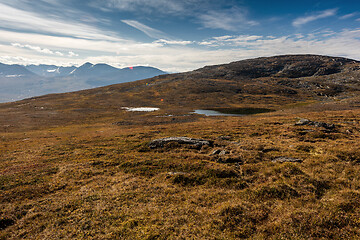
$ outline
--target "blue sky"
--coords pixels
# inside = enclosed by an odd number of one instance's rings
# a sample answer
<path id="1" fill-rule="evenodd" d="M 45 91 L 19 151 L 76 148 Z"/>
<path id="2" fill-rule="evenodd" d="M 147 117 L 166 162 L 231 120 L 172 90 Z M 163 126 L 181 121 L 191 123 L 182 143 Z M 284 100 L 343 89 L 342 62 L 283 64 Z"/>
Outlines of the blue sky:
<path id="1" fill-rule="evenodd" d="M 124 67 L 141 65 L 152 66 L 171 72 L 177 72 L 191 70 L 207 65 L 225 63 L 249 58 L 285 54 L 317 54 L 347 57 L 360 60 L 360 1 L 350 0 L 302 1 L 233 0 L 71 0 L 0 0 L 0 62 L 7 63 L 33 64 L 79 65 L 88 61 L 95 63 L 103 62 L 118 67 Z"/>

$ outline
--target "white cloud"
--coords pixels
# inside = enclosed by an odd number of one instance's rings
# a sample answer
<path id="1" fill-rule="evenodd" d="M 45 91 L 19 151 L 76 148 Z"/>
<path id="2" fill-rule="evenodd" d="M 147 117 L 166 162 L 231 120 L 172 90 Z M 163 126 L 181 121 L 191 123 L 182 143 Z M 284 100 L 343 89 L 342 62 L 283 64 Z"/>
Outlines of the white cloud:
<path id="1" fill-rule="evenodd" d="M 121 39 L 115 34 L 111 32 L 106 32 L 96 28 L 89 25 L 83 24 L 67 19 L 61 19 L 48 17 L 37 14 L 33 12 L 26 11 L 15 8 L 6 4 L 0 3 L 0 17 L 1 27 L 21 31 L 27 31 L 38 32 L 49 34 L 66 36 L 70 36 L 79 38 L 90 39 L 100 39 L 112 41 L 117 41 Z"/>
<path id="2" fill-rule="evenodd" d="M 160 40 L 156 40 L 155 43 L 161 43 L 171 45 L 188 45 L 193 43 L 193 41 L 180 41 L 174 40 L 158 39 Z"/>
<path id="3" fill-rule="evenodd" d="M 157 38 L 155 39 L 162 38 L 166 38 L 166 34 L 161 31 L 158 30 L 145 25 L 135 20 L 122 20 L 122 22 L 128 25 L 141 31 L 147 35 L 152 38 Z"/>
<path id="4" fill-rule="evenodd" d="M 199 16 L 200 21 L 204 27 L 209 28 L 218 29 L 222 29 L 230 31 L 235 31 L 240 29 L 249 28 L 259 24 L 258 22 L 247 19 L 247 14 L 246 10 L 238 8 L 233 8 L 229 10 L 213 11 L 213 10 Z"/>
<path id="5" fill-rule="evenodd" d="M 221 29 L 233 31 L 246 28 L 253 26 L 258 25 L 258 22 L 247 19 L 247 9 L 242 7 L 236 7 L 241 3 L 233 4 L 231 9 L 219 10 L 227 1 L 225 0 L 184 0 L 180 1 L 178 0 L 93 0 L 90 4 L 93 7 L 107 11 L 122 11 L 131 12 L 136 15 L 154 17 L 154 15 L 163 17 L 171 15 L 171 17 L 177 16 L 178 17 L 190 17 L 207 28 Z"/>
<path id="6" fill-rule="evenodd" d="M 217 47 L 222 46 L 238 46 L 243 45 L 249 42 L 264 38 L 263 36 L 253 35 L 247 35 L 231 36 L 225 35 L 227 36 L 213 37 L 212 39 L 200 42 L 199 44 L 202 45 Z M 268 37 L 267 37 L 267 38 L 271 39 Z"/>
<path id="7" fill-rule="evenodd" d="M 322 11 L 312 15 L 303 17 L 300 17 L 294 20 L 292 24 L 296 27 L 299 27 L 310 22 L 315 21 L 319 19 L 330 17 L 336 15 L 337 9 L 327 9 L 329 10 Z"/>
<path id="8" fill-rule="evenodd" d="M 78 57 L 79 55 L 71 51 L 69 51 L 68 54 L 69 57 Z"/>
<path id="9" fill-rule="evenodd" d="M 202 2 L 206 3 L 207 1 L 202 0 L 190 1 L 168 0 L 93 0 L 90 4 L 90 6 L 101 9 L 105 11 L 127 11 L 134 12 L 138 14 L 148 13 L 152 13 L 156 12 L 156 14 L 172 14 L 181 15 L 188 10 L 198 5 L 197 2 Z"/>
<path id="10" fill-rule="evenodd" d="M 64 54 L 58 51 L 56 51 L 55 54 L 59 56 L 64 56 Z"/>
<path id="11" fill-rule="evenodd" d="M 46 48 L 42 48 L 38 46 L 33 46 L 28 44 L 24 45 L 17 43 L 12 43 L 11 45 L 15 47 L 24 48 L 35 51 L 40 53 L 49 54 L 55 54 L 60 55 L 62 56 L 63 54 L 57 51 L 58 52 L 54 52 L 51 50 Z"/>
<path id="12" fill-rule="evenodd" d="M 357 12 L 355 12 L 353 13 L 347 14 L 339 17 L 339 19 L 343 20 L 346 19 L 351 18 L 357 15 Z"/>
<path id="13" fill-rule="evenodd" d="M 10 33 L 0 30 L 0 36 L 8 36 L 30 41 L 29 45 L 37 45 L 44 46 L 51 43 L 59 49 L 63 49 L 61 52 L 65 53 L 66 49 L 77 49 L 77 51 L 89 53 L 87 56 L 81 53 L 81 59 L 75 56 L 70 61 L 67 53 L 64 57 L 54 55 L 35 55 L 23 48 L 16 47 L 12 46 L 0 45 L 0 62 L 9 63 L 43 63 L 61 65 L 81 64 L 87 61 L 95 63 L 104 62 L 117 67 L 136 66 L 140 65 L 157 67 L 165 71 L 172 72 L 178 72 L 196 69 L 206 65 L 219 64 L 248 58 L 286 54 L 316 54 L 347 57 L 360 60 L 360 29 L 355 29 L 335 33 L 326 38 L 316 38 L 323 33 L 316 34 L 312 38 L 307 35 L 302 36 L 296 35 L 275 37 L 267 36 L 248 35 L 232 36 L 220 36 L 190 45 L 178 45 L 155 43 L 157 42 L 147 44 L 131 41 L 116 43 L 109 41 L 99 41 L 58 37 L 52 37 L 41 35 L 16 33 Z M 118 55 L 114 54 L 114 49 L 118 49 Z M 193 46 L 196 44 L 200 46 Z"/>
<path id="14" fill-rule="evenodd" d="M 2 28 L 0 28 L 0 62 L 8 63 L 37 64 L 43 63 L 61 65 L 81 64 L 87 61 L 96 63 L 103 62 L 120 67 L 144 65 L 157 67 L 165 71 L 174 72 L 191 70 L 207 65 L 224 63 L 254 57 L 296 53 L 310 53 L 348 57 L 358 59 L 360 55 L 360 30 L 322 33 L 324 35 L 315 35 L 311 38 L 307 36 L 280 36 L 276 37 L 252 35 L 219 36 L 198 42 L 169 39 L 164 33 L 134 20 L 123 20 L 156 39 L 152 42 L 147 43 L 121 38 L 115 33 L 103 31 L 100 28 L 57 17 L 53 18 L 43 15 L 18 9 L 12 7 L 0 0 L 0 20 Z M 202 23 L 208 27 L 235 29 L 258 24 L 248 19 L 246 12 L 237 8 L 226 11 L 207 11 L 214 18 L 206 19 Z M 178 1 L 181 5 L 184 1 Z M 185 2 L 196 2 L 191 0 Z M 230 13 L 230 17 L 225 14 Z"/>
<path id="15" fill-rule="evenodd" d="M 321 40 L 311 39 L 306 36 L 299 38 L 296 36 L 284 36 L 275 38 L 265 36 L 260 38 L 254 35 L 253 40 L 246 41 L 241 43 L 237 42 L 235 47 L 234 42 L 228 41 L 218 42 L 224 47 L 215 49 L 209 48 L 195 48 L 189 47 L 175 48 L 171 47 L 165 48 L 156 48 L 146 54 L 114 56 L 106 56 L 106 55 L 86 58 L 87 61 L 96 62 L 107 62 L 115 66 L 122 67 L 137 65 L 148 65 L 158 67 L 166 71 L 173 72 L 192 70 L 207 65 L 218 64 L 245 59 L 249 58 L 288 54 L 315 54 L 346 57 L 355 59 L 359 59 L 360 53 L 360 49 L 356 46 L 360 46 L 360 30 L 344 31 L 336 34 L 325 40 Z M 238 36 L 232 36 L 224 40 L 240 38 Z"/>

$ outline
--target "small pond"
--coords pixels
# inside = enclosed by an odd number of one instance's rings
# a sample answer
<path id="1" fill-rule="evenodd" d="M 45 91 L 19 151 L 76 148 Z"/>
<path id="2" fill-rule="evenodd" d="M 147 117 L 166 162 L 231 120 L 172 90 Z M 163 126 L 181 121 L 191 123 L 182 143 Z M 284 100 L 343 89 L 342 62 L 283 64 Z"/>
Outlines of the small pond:
<path id="1" fill-rule="evenodd" d="M 197 114 L 202 114 L 208 116 L 242 116 L 254 114 L 270 112 L 275 111 L 275 110 L 263 108 L 219 108 L 215 109 L 198 109 L 193 112 Z"/>
<path id="2" fill-rule="evenodd" d="M 121 108 L 129 112 L 150 112 L 157 111 L 161 108 L 151 107 L 123 107 Z"/>

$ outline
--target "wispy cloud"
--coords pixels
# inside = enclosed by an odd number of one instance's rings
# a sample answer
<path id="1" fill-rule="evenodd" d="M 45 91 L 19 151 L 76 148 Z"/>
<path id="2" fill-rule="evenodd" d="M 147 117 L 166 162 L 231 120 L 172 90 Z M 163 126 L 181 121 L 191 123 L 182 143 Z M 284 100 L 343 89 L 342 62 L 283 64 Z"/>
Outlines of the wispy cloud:
<path id="1" fill-rule="evenodd" d="M 296 27 L 299 27 L 310 22 L 325 18 L 330 17 L 336 15 L 337 9 L 329 9 L 324 11 L 323 11 L 315 13 L 315 14 L 303 17 L 300 17 L 294 20 L 292 24 Z"/>
<path id="2" fill-rule="evenodd" d="M 99 7 L 106 11 L 112 11 L 117 10 L 124 11 L 128 11 L 140 13 L 145 13 L 143 12 L 151 13 L 155 11 L 159 13 L 175 13 L 182 12 L 185 8 L 189 1 L 167 0 L 158 0 L 154 1 L 144 0 L 94 0 L 89 4 L 94 7 Z"/>
<path id="3" fill-rule="evenodd" d="M 0 17 L 1 27 L 21 31 L 28 31 L 37 32 L 56 35 L 69 36 L 78 38 L 91 39 L 101 39 L 105 40 L 116 41 L 120 38 L 114 33 L 110 32 L 106 32 L 90 25 L 83 24 L 78 22 L 67 19 L 55 19 L 48 16 L 40 15 L 33 12 L 22 10 L 0 2 Z"/>
<path id="4" fill-rule="evenodd" d="M 228 9 L 219 10 L 226 0 L 186 0 L 182 1 L 176 0 L 158 0 L 154 1 L 146 0 L 92 0 L 91 6 L 102 9 L 105 11 L 124 11 L 131 12 L 136 15 L 141 16 L 148 15 L 152 17 L 162 17 L 171 15 L 171 17 L 177 16 L 178 17 L 190 17 L 197 20 L 195 21 L 201 24 L 206 28 L 221 29 L 233 31 L 250 27 L 259 24 L 256 21 L 248 19 L 248 14 L 245 7 L 239 7 L 238 4 L 233 4 L 233 8 Z"/>
<path id="5" fill-rule="evenodd" d="M 71 57 L 75 57 L 79 56 L 79 55 L 71 51 L 69 51 L 67 56 Z"/>
<path id="6" fill-rule="evenodd" d="M 159 39 L 160 38 L 167 38 L 165 33 L 159 30 L 152 28 L 141 23 L 135 20 L 122 20 L 122 22 L 141 31 L 150 37 L 153 38 Z"/>
<path id="7" fill-rule="evenodd" d="M 211 39 L 206 40 L 198 43 L 200 44 L 198 45 L 213 46 L 211 47 L 228 46 L 240 46 L 256 40 L 263 39 L 265 38 L 263 36 L 253 35 L 247 35 L 231 36 L 227 35 L 225 36 L 214 37 Z M 273 39 L 272 37 L 268 37 L 266 38 Z"/>
<path id="8" fill-rule="evenodd" d="M 188 41 L 172 40 L 161 39 L 154 41 L 157 43 L 172 45 L 188 45 L 193 43 L 193 41 Z"/>
<path id="9" fill-rule="evenodd" d="M 42 48 L 38 46 L 35 46 L 27 44 L 24 45 L 19 43 L 11 43 L 11 46 L 15 47 L 20 48 L 31 50 L 36 52 L 44 54 L 61 56 L 61 57 L 65 56 L 72 57 L 79 56 L 79 55 L 71 51 L 70 50 L 67 54 L 59 51 L 54 51 L 47 48 Z"/>
<path id="10" fill-rule="evenodd" d="M 251 27 L 259 24 L 258 22 L 251 20 L 247 19 L 247 11 L 243 9 L 237 8 L 233 8 L 229 10 L 215 11 L 210 11 L 206 13 L 199 16 L 200 21 L 206 28 L 221 29 L 232 31 L 236 31 L 237 30 Z"/>
<path id="11" fill-rule="evenodd" d="M 299 38 L 299 36 L 284 36 L 278 37 L 264 36 L 260 38 L 254 35 L 253 40 L 249 40 L 242 43 L 237 42 L 235 47 L 234 43 L 227 41 L 221 42 L 225 46 L 221 48 L 213 48 L 209 47 L 201 48 L 193 48 L 191 47 L 178 49 L 174 48 L 157 48 L 147 54 L 130 55 L 122 56 L 102 56 L 92 57 L 87 60 L 97 62 L 126 63 L 124 66 L 143 64 L 153 65 L 151 63 L 156 62 L 156 66 L 167 71 L 172 72 L 191 70 L 208 65 L 218 64 L 251 58 L 287 54 L 315 54 L 346 57 L 360 60 L 360 49 L 356 46 L 360 46 L 360 29 L 356 30 L 340 32 L 325 40 L 312 39 L 305 36 Z M 232 36 L 229 38 L 235 39 L 240 36 Z"/>
<path id="12" fill-rule="evenodd" d="M 41 53 L 47 54 L 51 54 L 51 55 L 55 54 L 63 56 L 63 54 L 57 51 L 55 52 L 51 50 L 46 48 L 42 48 L 38 46 L 33 46 L 28 44 L 24 45 L 17 43 L 12 43 L 11 45 L 15 47 L 24 48 L 35 51 Z"/>
<path id="13" fill-rule="evenodd" d="M 354 17 L 359 13 L 355 12 L 353 13 L 347 14 L 339 17 L 339 19 L 343 20 Z"/>
<path id="14" fill-rule="evenodd" d="M 304 34 L 285 36 L 259 36 L 262 34 L 244 35 L 228 34 L 223 36 L 207 37 L 203 40 L 192 41 L 169 38 L 166 33 L 146 25 L 142 21 L 135 18 L 131 20 L 124 20 L 124 23 L 141 31 L 154 39 L 147 42 L 125 39 L 118 33 L 104 30 L 101 24 L 94 19 L 82 14 L 77 9 L 64 9 L 64 17 L 56 12 L 32 11 L 24 7 L 19 2 L 31 4 L 31 0 L 0 0 L 0 62 L 9 63 L 43 63 L 60 65 L 81 64 L 87 61 L 95 62 L 104 62 L 119 67 L 142 65 L 149 65 L 158 67 L 166 71 L 173 72 L 191 70 L 207 65 L 224 63 L 254 57 L 296 53 L 308 53 L 341 56 L 359 59 L 360 53 L 360 29 L 356 29 L 339 32 L 335 30 L 316 34 L 311 36 Z M 159 7 L 159 14 L 171 14 L 179 16 L 185 16 L 192 21 L 196 21 L 207 28 L 216 28 L 228 30 L 242 29 L 260 24 L 251 19 L 245 8 L 235 7 L 225 10 L 217 10 L 212 6 L 208 8 L 200 9 L 206 4 L 224 0 L 161 0 L 157 1 L 143 0 L 95 0 L 106 4 L 114 3 L 113 7 L 119 10 L 122 6 L 127 9 L 134 8 L 130 15 L 134 16 L 137 10 L 141 15 L 146 11 L 156 11 L 156 6 Z M 336 15 L 336 10 L 332 9 L 306 16 L 298 20 L 297 26 L 322 18 Z M 63 5 L 72 1 L 50 0 L 38 0 L 37 3 L 47 2 L 53 6 L 62 9 Z M 80 16 L 71 19 L 71 14 Z M 148 19 L 144 15 L 142 19 Z"/>
<path id="15" fill-rule="evenodd" d="M 50 43 L 53 48 L 49 47 L 48 49 L 62 49 L 63 57 L 49 54 L 43 54 L 35 55 L 24 48 L 14 47 L 4 46 L 0 44 L 0 53 L 1 51 L 0 62 L 9 63 L 43 63 L 69 65 L 70 63 L 81 64 L 86 61 L 97 62 L 104 62 L 119 67 L 142 65 L 146 65 L 155 66 L 169 72 L 174 72 L 192 70 L 207 65 L 224 63 L 248 58 L 264 56 L 270 56 L 282 54 L 317 54 L 348 57 L 360 60 L 359 58 L 360 54 L 360 29 L 337 32 L 333 32 L 332 36 L 323 37 L 323 33 L 319 33 L 311 36 L 305 35 L 295 35 L 274 37 L 270 36 L 248 35 L 233 35 L 219 36 L 206 40 L 197 42 L 187 45 L 181 45 L 165 44 L 161 42 L 144 43 L 132 41 L 123 42 L 99 41 L 61 37 L 53 37 L 36 34 L 14 33 L 0 30 L 0 36 L 7 36 L 10 38 L 24 41 L 29 40 L 29 45 L 36 46 L 45 46 Z M 74 57 L 71 61 L 68 57 L 66 49 L 77 49 L 77 51 L 86 52 L 87 56 L 79 58 Z M 118 53 L 114 53 L 114 49 L 117 49 Z M 23 52 L 18 52 L 14 50 L 23 50 Z"/>

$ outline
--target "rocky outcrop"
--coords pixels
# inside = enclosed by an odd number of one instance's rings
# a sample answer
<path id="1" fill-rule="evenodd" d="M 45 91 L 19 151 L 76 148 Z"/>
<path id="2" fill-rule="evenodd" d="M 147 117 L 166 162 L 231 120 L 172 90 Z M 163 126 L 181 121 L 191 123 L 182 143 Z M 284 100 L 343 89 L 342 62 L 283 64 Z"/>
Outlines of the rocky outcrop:
<path id="1" fill-rule="evenodd" d="M 153 149 L 155 148 L 159 148 L 163 147 L 167 144 L 172 143 L 176 143 L 182 145 L 188 145 L 192 146 L 196 148 L 200 148 L 205 145 L 212 146 L 213 142 L 209 140 L 197 139 L 186 137 L 168 137 L 166 138 L 156 139 L 151 141 L 149 144 L 149 147 Z"/>
<path id="2" fill-rule="evenodd" d="M 305 119 L 301 118 L 300 120 L 299 118 L 299 121 L 295 123 L 295 126 L 302 126 L 306 125 L 318 127 L 322 127 L 326 129 L 331 130 L 335 128 L 335 126 L 334 124 L 330 124 L 322 122 L 310 121 L 309 119 Z"/>
<path id="3" fill-rule="evenodd" d="M 203 77 L 210 77 L 232 79 L 240 77 L 247 77 L 254 78 L 276 76 L 274 77 L 293 78 L 328 75 L 341 72 L 347 63 L 357 62 L 353 60 L 344 58 L 315 55 L 281 55 L 283 56 L 267 57 L 245 60 L 214 66 L 208 66 L 191 72 L 191 74 Z"/>

